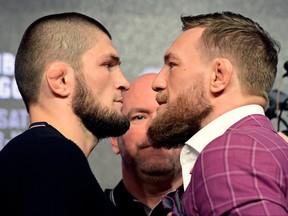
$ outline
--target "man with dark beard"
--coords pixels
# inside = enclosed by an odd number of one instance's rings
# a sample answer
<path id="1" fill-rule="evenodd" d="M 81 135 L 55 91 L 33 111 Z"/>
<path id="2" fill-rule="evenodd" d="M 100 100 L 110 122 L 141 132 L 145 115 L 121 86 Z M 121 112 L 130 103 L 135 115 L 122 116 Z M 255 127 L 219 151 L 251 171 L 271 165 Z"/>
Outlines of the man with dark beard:
<path id="1" fill-rule="evenodd" d="M 49 15 L 38 19 L 28 27 L 22 39 L 16 56 L 15 71 L 16 81 L 30 117 L 31 124 L 28 130 L 9 142 L 0 153 L 0 215 L 59 216 L 115 215 L 114 207 L 108 200 L 100 187 L 89 166 L 87 159 L 89 154 L 101 138 L 121 135 L 129 129 L 129 120 L 121 114 L 122 104 L 122 92 L 129 89 L 129 84 L 123 75 L 120 66 L 120 59 L 118 53 L 112 45 L 110 33 L 97 21 L 85 15 L 72 12 L 68 13 Z"/>
<path id="2" fill-rule="evenodd" d="M 180 160 L 180 154 L 181 148 L 177 149 L 155 149 L 149 141 L 147 135 L 147 130 L 153 118 L 155 117 L 158 105 L 155 99 L 156 92 L 151 89 L 153 79 L 158 75 L 155 73 L 148 73 L 138 77 L 132 82 L 129 90 L 123 93 L 123 107 L 122 112 L 130 121 L 130 128 L 125 134 L 117 138 L 113 137 L 111 139 L 112 148 L 115 154 L 120 154 L 122 162 L 122 174 L 123 178 L 113 190 L 109 189 L 105 190 L 110 199 L 119 211 L 120 215 L 131 216 L 144 216 L 148 215 L 163 216 L 167 215 L 161 202 L 161 197 L 169 193 L 172 197 L 176 189 L 182 185 L 182 180 Z"/>
<path id="3" fill-rule="evenodd" d="M 173 215 L 180 215 L 288 215 L 288 198 L 287 194 L 288 182 L 288 147 L 286 142 L 278 135 L 270 121 L 265 115 L 264 110 L 268 104 L 268 94 L 273 86 L 277 70 L 278 54 L 279 46 L 260 25 L 250 19 L 231 12 L 224 12 L 194 16 L 182 17 L 183 31 L 176 39 L 164 56 L 165 65 L 153 82 L 153 89 L 158 92 L 157 100 L 160 105 L 158 112 L 147 133 L 156 147 L 173 147 L 185 142 L 180 158 L 185 191 L 182 198 L 183 212 L 179 206 L 173 205 Z"/>

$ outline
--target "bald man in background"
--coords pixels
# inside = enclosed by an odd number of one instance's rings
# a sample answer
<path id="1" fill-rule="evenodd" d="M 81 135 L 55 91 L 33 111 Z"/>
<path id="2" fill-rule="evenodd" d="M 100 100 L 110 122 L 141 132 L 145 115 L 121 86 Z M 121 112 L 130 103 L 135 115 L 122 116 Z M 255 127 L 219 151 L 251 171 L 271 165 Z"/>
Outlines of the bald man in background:
<path id="1" fill-rule="evenodd" d="M 170 193 L 171 197 L 176 189 L 182 185 L 182 179 L 180 161 L 179 162 L 181 148 L 175 149 L 154 149 L 148 139 L 146 133 L 151 121 L 155 116 L 159 105 L 155 99 L 156 92 L 151 89 L 152 82 L 156 76 L 156 73 L 148 73 L 137 77 L 131 84 L 130 90 L 123 92 L 123 108 L 122 113 L 130 120 L 130 128 L 123 136 L 111 138 L 112 149 L 115 154 L 120 154 L 122 159 L 122 174 L 123 178 L 113 190 L 109 189 L 105 191 L 113 203 L 118 209 L 121 215 L 131 215 L 136 216 L 157 215 L 159 216 L 168 214 L 164 210 L 161 201 L 162 196 Z"/>

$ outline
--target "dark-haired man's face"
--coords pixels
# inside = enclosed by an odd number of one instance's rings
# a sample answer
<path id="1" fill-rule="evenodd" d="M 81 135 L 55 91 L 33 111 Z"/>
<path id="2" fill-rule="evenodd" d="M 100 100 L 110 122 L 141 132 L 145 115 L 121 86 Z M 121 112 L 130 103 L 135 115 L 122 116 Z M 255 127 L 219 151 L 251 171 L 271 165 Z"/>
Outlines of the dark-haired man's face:
<path id="1" fill-rule="evenodd" d="M 123 115 L 117 111 L 102 104 L 100 100 L 93 95 L 92 91 L 87 87 L 85 82 L 81 79 L 76 79 L 77 81 L 75 92 L 72 103 L 74 113 L 80 118 L 86 128 L 90 131 L 99 139 L 108 137 L 113 136 L 119 136 L 125 133 L 129 128 L 130 123 L 128 119 Z"/>
<path id="2" fill-rule="evenodd" d="M 74 96 L 72 104 L 74 112 L 82 121 L 86 128 L 89 130 L 99 139 L 111 136 L 118 136 L 124 134 L 129 128 L 129 121 L 121 112 L 123 105 L 122 92 L 129 89 L 130 85 L 124 76 L 120 68 L 120 58 L 118 53 L 113 46 L 111 40 L 107 35 L 99 33 L 95 39 L 95 44 L 81 56 L 81 75 L 75 73 L 75 80 L 76 82 Z"/>

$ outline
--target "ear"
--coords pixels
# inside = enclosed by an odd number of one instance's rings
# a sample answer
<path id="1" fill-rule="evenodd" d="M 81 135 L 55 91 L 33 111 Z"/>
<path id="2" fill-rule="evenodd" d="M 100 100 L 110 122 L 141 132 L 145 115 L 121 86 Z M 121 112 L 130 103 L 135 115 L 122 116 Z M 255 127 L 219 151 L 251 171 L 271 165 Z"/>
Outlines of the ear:
<path id="1" fill-rule="evenodd" d="M 46 69 L 46 78 L 49 86 L 52 92 L 57 95 L 61 97 L 66 97 L 70 94 L 70 90 L 69 86 L 70 82 L 70 77 L 69 79 L 71 67 L 69 67 L 66 63 L 57 61 L 49 64 Z"/>
<path id="2" fill-rule="evenodd" d="M 230 82 L 233 72 L 233 67 L 231 63 L 228 59 L 224 58 L 218 58 L 213 61 L 213 69 L 211 78 L 210 89 L 213 94 L 221 93 L 228 85 Z"/>
<path id="3" fill-rule="evenodd" d="M 115 154 L 120 154 L 120 152 L 118 142 L 117 137 L 110 137 L 110 141 L 112 146 L 112 149 Z"/>

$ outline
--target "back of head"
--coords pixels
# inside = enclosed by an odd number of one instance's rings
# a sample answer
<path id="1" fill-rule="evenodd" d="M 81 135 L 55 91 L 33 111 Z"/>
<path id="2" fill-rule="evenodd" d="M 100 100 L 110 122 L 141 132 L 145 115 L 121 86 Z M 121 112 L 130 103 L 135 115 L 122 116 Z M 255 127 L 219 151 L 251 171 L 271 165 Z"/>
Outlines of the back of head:
<path id="1" fill-rule="evenodd" d="M 68 13 L 54 14 L 43 17 L 37 20 L 30 25 L 25 32 L 22 39 L 16 55 L 15 66 L 15 76 L 18 87 L 26 106 L 26 107 L 29 112 L 29 106 L 36 103 L 38 99 L 41 82 L 43 78 L 43 73 L 48 64 L 56 60 L 65 62 L 77 71 L 81 71 L 81 55 L 95 44 L 95 37 L 101 32 L 107 35 L 111 40 L 111 35 L 102 24 L 92 18 L 85 15 L 73 12 Z"/>
<path id="2" fill-rule="evenodd" d="M 247 95 L 255 95 L 263 97 L 268 101 L 268 94 L 273 86 L 277 71 L 278 55 L 280 47 L 259 24 L 244 16 L 230 12 L 219 12 L 209 14 L 194 16 L 181 17 L 184 31 L 197 27 L 201 27 L 205 28 L 201 40 L 201 50 L 204 58 L 208 60 L 219 57 L 227 58 L 233 65 L 236 69 L 238 78 L 242 87 L 242 92 Z"/>

